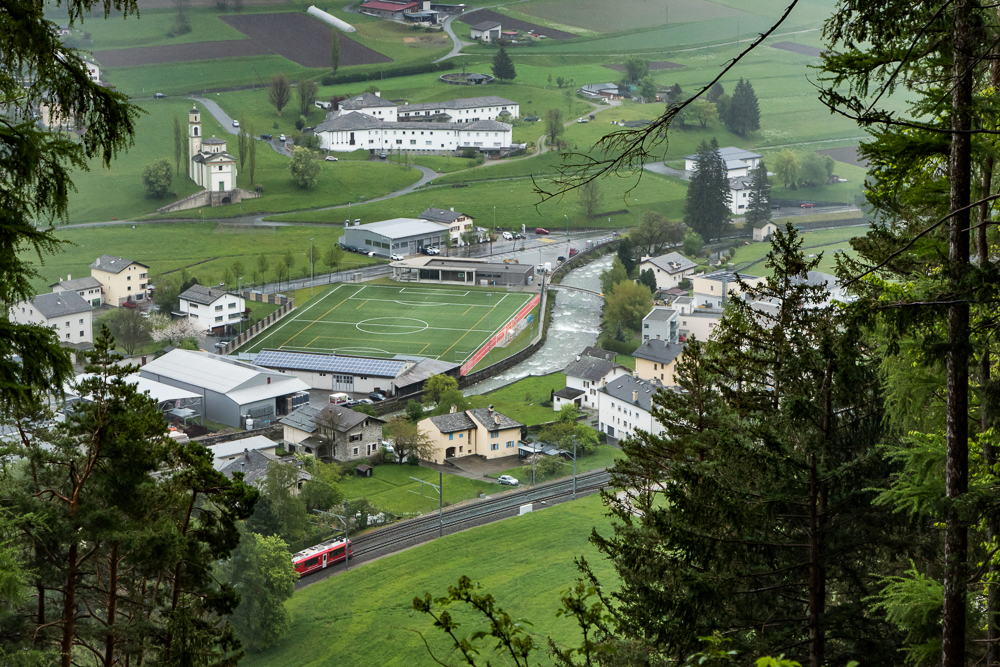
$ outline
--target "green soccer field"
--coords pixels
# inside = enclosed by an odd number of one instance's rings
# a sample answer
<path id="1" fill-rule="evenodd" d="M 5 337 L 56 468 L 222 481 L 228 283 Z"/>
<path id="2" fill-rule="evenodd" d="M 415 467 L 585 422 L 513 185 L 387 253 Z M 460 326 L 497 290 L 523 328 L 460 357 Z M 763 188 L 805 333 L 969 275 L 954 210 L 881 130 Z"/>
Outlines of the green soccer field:
<path id="1" fill-rule="evenodd" d="M 420 285 L 397 286 L 341 284 L 305 307 L 295 310 L 290 316 L 248 343 L 240 352 L 254 353 L 268 349 L 385 357 L 401 354 L 412 354 L 458 363 L 466 361 L 535 295 L 529 293 L 476 290 L 459 287 Z"/>

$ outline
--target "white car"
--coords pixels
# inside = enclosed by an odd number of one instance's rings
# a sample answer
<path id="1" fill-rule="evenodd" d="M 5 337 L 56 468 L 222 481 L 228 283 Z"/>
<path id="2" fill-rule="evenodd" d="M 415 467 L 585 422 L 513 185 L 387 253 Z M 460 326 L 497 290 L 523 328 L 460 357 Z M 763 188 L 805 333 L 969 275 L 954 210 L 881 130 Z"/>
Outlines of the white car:
<path id="1" fill-rule="evenodd" d="M 502 233 L 502 236 L 504 240 L 514 240 L 513 234 L 510 232 L 506 231 Z"/>
<path id="2" fill-rule="evenodd" d="M 338 158 L 333 156 L 326 156 L 325 159 L 325 161 L 337 162 L 338 160 Z"/>
<path id="3" fill-rule="evenodd" d="M 240 125 L 239 121 L 234 119 L 232 122 L 233 127 L 240 127 Z"/>
<path id="4" fill-rule="evenodd" d="M 403 260 L 403 256 L 398 254 L 390 254 L 390 259 L 394 261 L 399 261 Z"/>
<path id="5" fill-rule="evenodd" d="M 509 475 L 502 475 L 498 478 L 498 482 L 502 485 L 517 486 L 519 482 L 517 479 Z"/>
<path id="6" fill-rule="evenodd" d="M 279 135 L 279 139 L 281 142 L 285 142 L 286 140 L 286 135 L 282 134 Z"/>
<path id="7" fill-rule="evenodd" d="M 436 248 L 431 247 L 426 249 L 427 254 L 430 255 L 440 255 L 440 250 Z"/>

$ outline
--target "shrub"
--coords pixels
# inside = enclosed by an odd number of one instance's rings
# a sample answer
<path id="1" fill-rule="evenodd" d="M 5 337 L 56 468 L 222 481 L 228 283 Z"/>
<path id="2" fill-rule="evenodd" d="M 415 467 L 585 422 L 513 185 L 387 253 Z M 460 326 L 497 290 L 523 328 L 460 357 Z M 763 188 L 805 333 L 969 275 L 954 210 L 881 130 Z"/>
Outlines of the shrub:
<path id="1" fill-rule="evenodd" d="M 465 158 L 470 159 L 476 158 L 480 154 L 475 148 L 471 147 L 466 147 L 462 149 L 461 157 Z"/>
<path id="2" fill-rule="evenodd" d="M 406 461 L 410 465 L 415 466 L 419 465 L 419 457 L 415 454 L 409 454 Z"/>

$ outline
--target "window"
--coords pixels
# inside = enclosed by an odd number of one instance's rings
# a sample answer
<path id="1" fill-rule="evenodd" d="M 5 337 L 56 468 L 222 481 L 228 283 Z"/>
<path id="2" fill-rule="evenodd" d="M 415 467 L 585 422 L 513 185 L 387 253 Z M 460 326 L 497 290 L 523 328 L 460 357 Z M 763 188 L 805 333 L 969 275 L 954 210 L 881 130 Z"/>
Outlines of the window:
<path id="1" fill-rule="evenodd" d="M 455 434 L 451 433 L 449 435 L 449 440 L 453 440 L 454 439 L 454 435 Z"/>
<path id="2" fill-rule="evenodd" d="M 139 278 L 141 279 L 143 279 L 147 278 L 147 273 L 143 272 L 144 273 L 140 273 Z"/>
<path id="3" fill-rule="evenodd" d="M 65 336 L 66 339 L 69 340 L 71 335 L 70 333 L 66 333 Z"/>
<path id="4" fill-rule="evenodd" d="M 351 434 L 349 437 L 349 441 L 352 442 L 357 442 L 361 440 L 362 438 L 362 434 L 358 433 L 359 434 Z"/>
<path id="5" fill-rule="evenodd" d="M 130 281 L 131 279 L 131 275 L 128 275 L 127 277 L 127 281 Z"/>
<path id="6" fill-rule="evenodd" d="M 233 303 L 228 304 L 229 309 L 235 309 L 237 305 L 235 302 L 231 302 Z"/>
<path id="7" fill-rule="evenodd" d="M 84 319 L 82 317 L 79 321 L 79 324 L 83 324 L 84 323 Z"/>
<path id="8" fill-rule="evenodd" d="M 493 438 L 498 438 L 499 436 L 499 431 L 490 431 L 490 437 Z"/>
<path id="9" fill-rule="evenodd" d="M 131 291 L 133 287 L 129 286 L 127 287 L 127 291 Z"/>
<path id="10" fill-rule="evenodd" d="M 396 139 L 396 143 L 397 145 L 401 145 L 403 143 L 402 140 L 403 139 Z"/>
<path id="11" fill-rule="evenodd" d="M 84 331 L 80 331 L 79 335 L 80 335 L 81 338 L 84 337 Z"/>
<path id="12" fill-rule="evenodd" d="M 221 316 L 219 316 L 215 318 L 215 322 L 221 322 L 223 321 L 223 317 Z"/>
<path id="13" fill-rule="evenodd" d="M 464 437 L 464 433 L 459 433 L 459 437 L 460 439 Z"/>
<path id="14" fill-rule="evenodd" d="M 217 307 L 216 305 L 214 310 L 217 312 L 221 312 L 223 309 L 223 305 L 218 305 Z"/>
<path id="15" fill-rule="evenodd" d="M 353 455 L 355 455 L 355 456 L 359 454 L 359 449 L 358 447 L 354 447 L 353 450 Z"/>
<path id="16" fill-rule="evenodd" d="M 507 441 L 506 446 L 508 448 L 510 448 L 514 446 L 514 441 Z"/>
<path id="17" fill-rule="evenodd" d="M 192 310 L 196 310 L 198 309 L 198 305 L 194 303 L 189 303 L 189 308 Z"/>
<path id="18" fill-rule="evenodd" d="M 497 451 L 499 447 L 499 444 L 497 443 L 493 443 L 490 448 L 492 452 L 493 451 Z"/>
<path id="19" fill-rule="evenodd" d="M 417 141 L 418 140 L 412 139 L 410 141 L 410 145 L 416 145 Z"/>
<path id="20" fill-rule="evenodd" d="M 71 324 L 70 321 L 66 321 L 65 327 L 69 328 Z"/>

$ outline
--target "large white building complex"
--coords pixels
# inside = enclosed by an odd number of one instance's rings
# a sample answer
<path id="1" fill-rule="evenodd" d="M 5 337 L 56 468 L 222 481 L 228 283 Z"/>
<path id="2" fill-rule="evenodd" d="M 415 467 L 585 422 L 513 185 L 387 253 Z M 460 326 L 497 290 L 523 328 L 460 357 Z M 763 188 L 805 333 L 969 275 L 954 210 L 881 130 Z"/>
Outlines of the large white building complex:
<path id="1" fill-rule="evenodd" d="M 502 154 L 512 149 L 512 125 L 497 119 L 518 117 L 519 103 L 494 96 L 472 98 L 433 103 L 400 106 L 375 94 L 365 93 L 341 103 L 339 110 L 327 114 L 327 119 L 314 129 L 323 150 L 345 152 L 366 149 L 373 153 L 397 150 L 422 153 L 450 152 L 470 147 L 484 153 Z"/>

